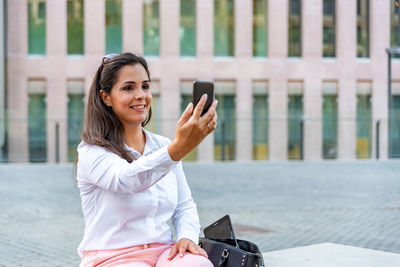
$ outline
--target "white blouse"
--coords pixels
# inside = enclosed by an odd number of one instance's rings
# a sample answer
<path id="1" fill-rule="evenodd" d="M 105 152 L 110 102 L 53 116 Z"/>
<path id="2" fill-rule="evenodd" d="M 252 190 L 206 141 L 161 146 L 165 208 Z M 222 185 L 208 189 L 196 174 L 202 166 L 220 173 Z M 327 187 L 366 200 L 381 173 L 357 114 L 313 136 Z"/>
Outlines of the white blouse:
<path id="1" fill-rule="evenodd" d="M 135 160 L 130 163 L 102 147 L 81 142 L 78 147 L 77 179 L 82 203 L 82 207 L 85 223 L 85 231 L 83 239 L 78 249 L 78 254 L 82 257 L 84 250 L 101 250 L 122 248 L 151 243 L 173 243 L 172 234 L 168 221 L 171 217 L 177 239 L 187 238 L 197 243 L 200 230 L 198 213 L 185 177 L 181 162 L 173 161 L 168 152 L 169 139 L 145 130 L 146 142 L 143 155 L 128 146 L 125 147 L 132 152 Z"/>

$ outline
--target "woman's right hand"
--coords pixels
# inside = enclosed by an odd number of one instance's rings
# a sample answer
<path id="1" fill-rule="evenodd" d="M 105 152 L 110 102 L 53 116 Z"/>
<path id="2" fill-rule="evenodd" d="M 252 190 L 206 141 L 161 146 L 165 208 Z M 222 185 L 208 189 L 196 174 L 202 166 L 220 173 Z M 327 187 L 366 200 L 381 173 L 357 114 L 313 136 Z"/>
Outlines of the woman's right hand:
<path id="1" fill-rule="evenodd" d="M 214 100 L 208 111 L 202 116 L 201 115 L 203 109 L 207 99 L 207 95 L 205 93 L 201 98 L 193 112 L 193 103 L 189 104 L 178 121 L 176 133 L 176 137 L 168 147 L 168 151 L 172 160 L 177 161 L 181 160 L 181 159 L 198 145 L 199 145 L 204 138 L 212 132 L 214 131 L 217 126 L 217 116 L 216 109 L 218 100 Z"/>

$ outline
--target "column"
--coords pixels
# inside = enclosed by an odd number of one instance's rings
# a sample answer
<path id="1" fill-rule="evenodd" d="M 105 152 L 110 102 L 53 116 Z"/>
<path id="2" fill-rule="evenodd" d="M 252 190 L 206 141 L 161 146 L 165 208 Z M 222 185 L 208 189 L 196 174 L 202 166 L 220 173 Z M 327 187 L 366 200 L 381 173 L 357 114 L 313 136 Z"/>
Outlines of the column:
<path id="1" fill-rule="evenodd" d="M 234 23 L 235 35 L 234 33 L 235 43 L 234 45 L 235 49 L 235 59 L 241 60 L 242 57 L 247 59 L 252 57 L 252 31 L 253 23 L 252 25 L 253 16 L 252 12 L 253 10 L 252 5 L 252 1 L 244 0 L 234 0 Z"/>
<path id="2" fill-rule="evenodd" d="M 269 35 L 268 42 L 268 52 L 271 69 L 269 85 L 269 138 L 268 142 L 269 146 L 269 157 L 271 161 L 283 161 L 287 159 L 287 146 L 288 142 L 287 137 L 287 107 L 288 103 L 287 92 L 287 75 L 286 62 L 288 47 L 288 3 L 287 1 L 283 3 L 279 0 L 270 0 L 268 3 L 268 31 Z"/>
<path id="3" fill-rule="evenodd" d="M 251 73 L 243 72 L 241 76 L 237 76 L 235 97 L 236 109 L 236 161 L 248 161 L 252 159 L 252 84 Z M 251 60 L 252 54 L 252 10 L 252 2 L 244 0 L 235 0 L 234 2 L 235 46 L 235 58 L 238 64 L 244 67 L 247 61 Z"/>
<path id="4" fill-rule="evenodd" d="M 7 25 L 8 37 L 8 67 L 7 75 L 8 81 L 8 106 L 8 138 L 9 162 L 26 162 L 29 160 L 28 127 L 28 107 L 27 84 L 26 61 L 28 49 L 28 13 L 28 6 L 26 1 L 22 1 L 8 0 L 7 5 L 8 21 Z"/>
<path id="5" fill-rule="evenodd" d="M 47 114 L 47 158 L 48 162 L 55 162 L 58 160 L 62 162 L 67 162 L 67 104 L 67 79 L 66 75 L 67 69 L 66 59 L 67 49 L 66 45 L 68 40 L 66 39 L 67 33 L 67 6 L 66 1 L 47 0 L 46 19 L 47 17 L 46 29 L 47 39 L 46 37 L 47 57 L 47 86 L 46 90 L 47 104 L 46 110 Z M 58 126 L 58 137 L 56 128 Z"/>
<path id="6" fill-rule="evenodd" d="M 214 80 L 213 72 L 211 67 L 213 60 L 213 44 L 214 36 L 213 38 L 214 24 L 214 4 L 213 0 L 196 0 L 196 54 L 197 56 L 196 61 L 198 65 L 197 67 L 198 79 L 203 80 Z M 212 161 L 214 157 L 214 134 L 212 133 L 204 139 L 202 143 L 198 147 L 198 161 Z"/>
<path id="7" fill-rule="evenodd" d="M 320 118 L 322 117 L 322 83 L 321 79 L 322 35 L 322 12 L 322 0 L 302 0 L 302 53 L 305 62 L 304 83 L 304 100 L 303 104 L 304 110 L 304 133 L 303 137 L 304 157 L 305 160 L 317 160 L 321 159 L 322 151 L 322 123 Z"/>
<path id="8" fill-rule="evenodd" d="M 134 1 L 128 0 L 123 0 L 122 3 L 122 47 L 124 52 L 131 52 L 136 54 L 143 55 L 143 0 L 138 0 Z"/>
<path id="9" fill-rule="evenodd" d="M 252 146 L 253 142 L 252 137 L 252 81 L 250 77 L 240 77 L 236 82 L 236 90 L 235 95 L 236 111 L 236 161 L 248 161 L 252 160 Z"/>
<path id="10" fill-rule="evenodd" d="M 356 58 L 356 48 L 357 44 L 356 31 L 356 1 L 336 0 L 337 20 L 337 53 L 339 66 L 346 66 L 341 68 L 339 74 L 340 76 L 338 86 L 338 155 L 338 159 L 355 159 L 356 143 Z"/>
<path id="11" fill-rule="evenodd" d="M 388 77 L 387 54 L 385 50 L 390 42 L 390 29 L 389 20 L 384 20 L 380 18 L 390 18 L 390 5 L 393 4 L 392 1 L 388 1 L 370 0 L 370 36 L 374 38 L 370 38 L 370 52 L 372 63 L 372 75 L 374 78 L 372 82 L 372 122 L 374 126 L 372 133 L 372 152 L 373 158 L 375 158 L 376 146 L 376 121 L 380 119 L 379 146 L 379 158 L 384 160 L 388 158 L 388 106 Z"/>
<path id="12" fill-rule="evenodd" d="M 179 0 L 168 0 L 166 1 L 160 1 L 160 39 L 161 77 L 160 86 L 161 84 L 161 113 L 163 117 L 162 126 L 162 134 L 172 139 L 175 135 L 176 129 L 176 125 L 180 115 L 180 85 L 179 74 L 174 67 L 176 67 L 178 63 L 179 51 L 179 20 L 180 16 L 179 7 Z"/>
<path id="13" fill-rule="evenodd" d="M 85 77 L 89 77 L 85 81 L 85 95 L 87 96 L 94 77 L 96 72 L 100 65 L 102 61 L 102 57 L 105 53 L 105 0 L 84 0 L 84 10 L 85 8 L 84 17 L 85 21 L 84 25 L 85 39 L 84 37 L 85 47 Z"/>

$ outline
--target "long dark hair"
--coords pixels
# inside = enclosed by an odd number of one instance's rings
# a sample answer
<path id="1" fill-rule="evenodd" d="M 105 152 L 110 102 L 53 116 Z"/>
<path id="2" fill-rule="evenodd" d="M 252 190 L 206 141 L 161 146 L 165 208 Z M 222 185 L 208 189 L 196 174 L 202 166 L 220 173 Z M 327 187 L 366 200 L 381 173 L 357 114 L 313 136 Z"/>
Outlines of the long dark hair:
<path id="1" fill-rule="evenodd" d="M 82 140 L 88 144 L 100 146 L 118 155 L 129 162 L 133 162 L 133 157 L 129 151 L 125 148 L 123 128 L 121 123 L 111 107 L 107 106 L 103 101 L 100 94 L 100 89 L 110 95 L 113 85 L 117 82 L 120 69 L 126 65 L 132 65 L 141 64 L 145 69 L 150 81 L 150 74 L 147 63 L 143 57 L 137 56 L 131 53 L 123 53 L 110 58 L 104 57 L 102 65 L 98 69 L 90 88 L 87 104 L 82 135 Z M 151 107 L 148 116 L 142 124 L 143 127 L 151 120 Z"/>

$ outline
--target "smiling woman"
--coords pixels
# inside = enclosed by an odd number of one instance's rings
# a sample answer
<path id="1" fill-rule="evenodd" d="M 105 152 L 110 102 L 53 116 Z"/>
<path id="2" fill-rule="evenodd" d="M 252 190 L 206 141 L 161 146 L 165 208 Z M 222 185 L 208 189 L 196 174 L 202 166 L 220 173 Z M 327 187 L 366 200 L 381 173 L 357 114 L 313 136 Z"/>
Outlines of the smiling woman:
<path id="1" fill-rule="evenodd" d="M 145 59 L 129 53 L 105 55 L 90 88 L 81 142 L 78 147 L 77 180 L 81 195 L 83 213 L 85 221 L 85 234 L 77 252 L 82 258 L 81 266 L 115 266 L 122 263 L 131 266 L 212 266 L 204 250 L 197 245 L 200 230 L 198 214 L 182 168 L 181 159 L 192 150 L 208 135 L 217 127 L 216 100 L 203 116 L 201 115 L 206 99 L 204 95 L 195 109 L 191 102 L 186 108 L 177 124 L 176 137 L 172 142 L 166 138 L 152 133 L 142 128 L 150 121 L 152 96 L 150 73 Z M 168 223 L 171 218 L 178 241 L 172 240 L 172 232 Z"/>

